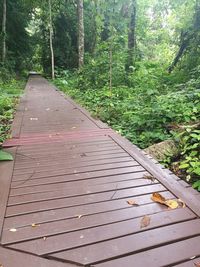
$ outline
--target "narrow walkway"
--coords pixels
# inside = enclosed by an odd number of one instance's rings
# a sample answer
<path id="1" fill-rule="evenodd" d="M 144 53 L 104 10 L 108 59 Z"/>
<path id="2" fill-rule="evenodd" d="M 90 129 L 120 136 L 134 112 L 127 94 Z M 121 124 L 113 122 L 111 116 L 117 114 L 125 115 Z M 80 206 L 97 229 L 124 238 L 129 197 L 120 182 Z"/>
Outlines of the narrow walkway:
<path id="1" fill-rule="evenodd" d="M 158 267 L 165 266 L 194 267 L 196 262 L 200 262 L 200 198 L 198 193 L 160 165 L 148 157 L 136 147 L 110 129 L 100 121 L 95 120 L 83 109 L 59 92 L 43 78 L 36 75 L 31 75 L 27 84 L 25 94 L 20 103 L 12 128 L 12 139 L 4 143 L 5 149 L 14 155 L 15 161 L 0 163 L 0 266 L 7 267 L 62 267 L 85 266 L 108 267 Z M 168 199 L 179 198 L 185 202 L 187 206 L 174 209 L 170 209 L 165 206 L 152 201 L 151 197 L 153 192 L 158 192 Z M 134 200 L 139 205 L 128 205 L 127 200 Z M 147 179 L 151 174 L 156 180 Z"/>

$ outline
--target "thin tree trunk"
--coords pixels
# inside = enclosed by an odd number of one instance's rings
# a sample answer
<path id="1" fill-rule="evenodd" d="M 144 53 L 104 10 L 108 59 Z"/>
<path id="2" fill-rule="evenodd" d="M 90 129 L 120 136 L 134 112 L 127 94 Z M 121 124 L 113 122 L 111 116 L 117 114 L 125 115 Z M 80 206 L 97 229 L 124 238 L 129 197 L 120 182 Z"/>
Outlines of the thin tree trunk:
<path id="1" fill-rule="evenodd" d="M 55 77 L 55 73 L 54 58 L 53 40 L 53 33 L 52 18 L 51 0 L 49 0 L 49 32 L 50 42 L 51 58 L 51 63 L 52 79 L 56 78 Z"/>
<path id="2" fill-rule="evenodd" d="M 130 66 L 133 66 L 134 62 L 134 55 L 136 43 L 135 31 L 136 29 L 136 0 L 132 0 L 131 7 L 131 16 L 129 25 L 128 38 L 128 57 L 127 64 L 126 68 L 128 72 L 130 70 Z"/>
<path id="3" fill-rule="evenodd" d="M 79 0 L 77 1 L 78 17 L 78 50 L 79 62 L 78 60 L 79 70 L 84 64 L 84 17 L 83 0 Z"/>
<path id="4" fill-rule="evenodd" d="M 109 66 L 110 64 L 109 69 L 110 69 L 109 74 L 110 78 L 109 76 L 109 81 L 110 95 L 112 95 L 112 80 L 113 64 L 113 37 L 111 36 L 110 46 L 109 61 Z"/>
<path id="5" fill-rule="evenodd" d="M 3 34 L 2 43 L 2 61 L 4 64 L 6 57 L 6 21 L 7 13 L 6 15 L 7 11 L 7 5 L 6 0 L 4 0 L 3 3 L 3 12 L 2 27 L 2 36 Z"/>

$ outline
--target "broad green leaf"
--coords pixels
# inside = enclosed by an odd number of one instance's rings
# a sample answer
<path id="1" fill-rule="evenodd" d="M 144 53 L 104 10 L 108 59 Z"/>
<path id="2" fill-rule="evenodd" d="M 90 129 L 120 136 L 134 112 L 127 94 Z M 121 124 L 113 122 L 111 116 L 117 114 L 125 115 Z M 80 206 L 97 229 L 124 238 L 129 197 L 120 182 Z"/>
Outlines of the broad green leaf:
<path id="1" fill-rule="evenodd" d="M 1 150 L 0 151 L 0 161 L 12 161 L 13 160 L 13 156 L 10 154 Z"/>

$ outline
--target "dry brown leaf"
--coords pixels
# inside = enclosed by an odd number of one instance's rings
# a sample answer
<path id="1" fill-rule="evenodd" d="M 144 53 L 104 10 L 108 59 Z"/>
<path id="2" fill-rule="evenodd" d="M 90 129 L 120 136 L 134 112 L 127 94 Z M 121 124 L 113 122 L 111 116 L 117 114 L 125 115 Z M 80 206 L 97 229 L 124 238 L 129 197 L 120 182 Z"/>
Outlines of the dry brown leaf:
<path id="1" fill-rule="evenodd" d="M 34 228 L 40 226 L 39 224 L 32 223 L 34 224 L 30 225 Z"/>
<path id="2" fill-rule="evenodd" d="M 16 232 L 18 230 L 14 228 L 12 228 L 8 230 L 11 232 Z"/>
<path id="3" fill-rule="evenodd" d="M 133 200 L 129 200 L 126 202 L 130 205 L 135 206 L 139 206 L 139 204 L 138 204 Z"/>
<path id="4" fill-rule="evenodd" d="M 200 267 L 200 262 L 196 262 L 193 264 L 197 267 Z"/>
<path id="5" fill-rule="evenodd" d="M 143 178 L 145 179 L 152 180 L 150 181 L 155 182 L 155 177 L 154 177 L 151 175 L 144 175 Z"/>
<path id="6" fill-rule="evenodd" d="M 144 228 L 148 226 L 150 224 L 151 218 L 149 216 L 145 215 L 142 219 L 140 223 L 140 228 Z"/>
<path id="7" fill-rule="evenodd" d="M 151 197 L 151 199 L 155 202 L 162 203 L 160 204 L 165 204 L 166 199 L 160 194 L 158 193 L 153 193 Z"/>
<path id="8" fill-rule="evenodd" d="M 172 209 L 175 209 L 179 207 L 179 204 L 177 200 L 170 200 L 172 199 L 166 200 L 161 194 L 157 193 L 153 193 L 151 199 L 155 202 L 162 204 Z"/>

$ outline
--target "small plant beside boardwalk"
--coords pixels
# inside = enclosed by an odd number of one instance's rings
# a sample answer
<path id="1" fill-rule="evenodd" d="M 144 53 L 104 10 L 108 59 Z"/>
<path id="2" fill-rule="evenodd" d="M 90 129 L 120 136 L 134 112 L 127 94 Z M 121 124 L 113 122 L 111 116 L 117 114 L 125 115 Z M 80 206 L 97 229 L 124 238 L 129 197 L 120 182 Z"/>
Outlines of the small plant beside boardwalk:
<path id="1" fill-rule="evenodd" d="M 0 81 L 0 145 L 8 138 L 10 137 L 10 130 L 14 115 L 16 106 L 17 105 L 19 101 L 19 97 L 22 93 L 23 92 L 24 82 L 22 81 L 18 81 L 14 79 L 12 79 L 6 82 Z M 10 155 L 2 151 L 0 146 L 0 160 L 11 160 L 12 158 Z"/>

